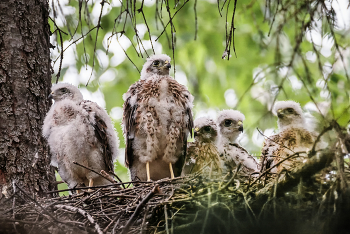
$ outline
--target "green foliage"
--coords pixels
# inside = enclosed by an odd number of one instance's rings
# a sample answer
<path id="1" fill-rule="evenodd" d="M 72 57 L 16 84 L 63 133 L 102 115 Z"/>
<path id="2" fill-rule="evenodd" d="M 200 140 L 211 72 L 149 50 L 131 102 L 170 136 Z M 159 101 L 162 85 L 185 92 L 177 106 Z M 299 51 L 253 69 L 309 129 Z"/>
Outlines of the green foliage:
<path id="1" fill-rule="evenodd" d="M 349 50 L 344 49 L 349 46 L 349 26 L 342 28 L 331 23 L 334 17 L 339 20 L 341 16 L 331 8 L 332 4 L 326 1 L 280 1 L 267 4 L 257 1 L 247 2 L 238 0 L 235 17 L 234 44 L 237 58 L 233 52 L 229 60 L 221 58 L 225 49 L 225 25 L 230 26 L 234 3 L 228 7 L 228 18 L 226 23 L 226 2 L 219 1 L 220 7 L 225 4 L 220 18 L 216 1 L 198 1 L 195 14 L 194 7 L 195 1 L 151 1 L 146 1 L 142 9 L 152 36 L 153 45 L 157 53 L 173 54 L 171 47 L 171 23 L 167 26 L 166 31 L 156 43 L 155 39 L 160 35 L 163 29 L 162 24 L 155 14 L 157 4 L 165 26 L 169 19 L 165 4 L 169 3 L 171 16 L 178 10 L 172 22 L 176 30 L 173 34 L 176 40 L 175 47 L 175 78 L 187 81 L 187 86 L 195 98 L 194 114 L 206 113 L 211 110 L 217 111 L 230 108 L 236 108 L 246 115 L 245 128 L 248 139 L 241 142 L 254 155 L 259 155 L 262 139 L 256 140 L 257 133 L 256 128 L 264 130 L 276 127 L 276 119 L 270 110 L 275 100 L 291 99 L 299 102 L 304 109 L 323 121 L 318 125 L 319 131 L 332 120 L 336 119 L 341 126 L 345 127 L 349 121 L 349 97 L 350 93 L 349 70 Z M 73 83 L 75 78 L 69 71 L 73 66 L 81 75 L 87 66 L 94 66 L 93 77 L 86 88 L 92 93 L 99 89 L 103 94 L 108 113 L 115 107 L 121 108 L 123 103 L 122 94 L 127 91 L 129 86 L 139 79 L 139 73 L 120 48 L 119 42 L 140 71 L 147 56 L 153 53 L 149 43 L 149 35 L 142 14 L 137 12 L 141 5 L 141 1 L 135 3 L 136 12 L 129 12 L 135 18 L 126 17 L 125 13 L 118 17 L 130 1 L 123 1 L 122 8 L 117 0 L 103 6 L 110 11 L 102 16 L 96 42 L 97 27 L 83 39 L 78 41 L 70 47 L 75 49 L 74 54 L 76 62 L 62 67 L 60 80 Z M 79 1 L 69 1 L 68 5 L 75 9 L 75 13 L 64 13 L 66 24 L 60 26 L 68 35 L 62 34 L 65 47 L 97 25 L 101 5 L 99 1 L 82 1 L 81 21 L 79 21 Z M 115 121 L 115 127 L 121 142 L 120 147 L 125 148 L 121 126 L 121 115 Z M 126 170 L 118 161 L 116 166 L 117 174 L 127 180 Z M 91 71 L 89 67 L 83 79 L 78 79 L 78 83 L 85 85 Z M 139 44 L 135 35 L 135 24 L 138 33 L 146 49 Z M 60 47 L 59 31 L 55 31 L 57 46 Z M 59 64 L 59 58 L 54 66 L 57 74 Z M 197 15 L 198 29 L 196 32 L 195 15 Z M 316 110 L 323 109 L 323 118 Z M 56 28 L 50 20 L 52 32 Z M 115 74 L 107 77 L 101 78 L 105 74 Z M 53 56 L 54 61 L 57 57 L 57 51 Z M 339 55 L 339 51 L 343 56 L 343 62 Z M 316 104 L 319 108 L 310 108 Z M 56 4 L 56 11 L 60 11 Z M 311 40 L 310 34 L 314 35 Z"/>

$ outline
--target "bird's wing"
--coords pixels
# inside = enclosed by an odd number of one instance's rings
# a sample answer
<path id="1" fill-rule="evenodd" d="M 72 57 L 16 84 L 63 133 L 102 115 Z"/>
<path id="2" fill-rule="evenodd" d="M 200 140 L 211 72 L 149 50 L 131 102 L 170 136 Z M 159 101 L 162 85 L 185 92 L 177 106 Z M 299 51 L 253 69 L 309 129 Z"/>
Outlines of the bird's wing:
<path id="1" fill-rule="evenodd" d="M 261 152 L 261 156 L 260 161 L 261 172 L 271 167 L 273 163 L 272 163 L 276 157 L 277 156 L 276 154 L 279 148 L 281 147 L 283 147 L 278 145 L 280 136 L 278 134 L 274 135 L 269 137 L 270 138 L 265 139 Z"/>
<path id="2" fill-rule="evenodd" d="M 192 111 L 188 106 L 186 110 L 186 115 L 187 115 L 189 122 L 188 120 L 187 128 L 191 136 L 191 138 L 193 137 L 193 133 L 192 130 L 194 126 L 193 122 L 193 118 Z M 187 135 L 186 137 L 186 143 L 187 141 Z"/>
<path id="3" fill-rule="evenodd" d="M 245 167 L 248 171 L 257 172 L 259 168 L 259 164 L 258 163 L 253 156 L 251 156 L 247 150 L 241 146 L 235 143 L 230 143 L 230 147 L 231 146 L 236 149 L 234 150 L 236 155 L 232 155 L 233 159 L 238 166 L 238 163 L 241 163 L 243 167 Z"/>
<path id="4" fill-rule="evenodd" d="M 136 103 L 137 97 L 137 96 L 141 81 L 137 82 L 131 86 L 126 94 L 126 99 L 123 105 L 123 131 L 125 135 L 125 142 L 126 146 L 125 151 L 125 165 L 129 168 L 132 166 L 133 162 L 133 150 L 132 146 L 135 135 L 136 125 L 136 113 L 138 106 L 137 101 Z"/>
<path id="5" fill-rule="evenodd" d="M 94 129 L 95 135 L 102 149 L 102 154 L 105 165 L 108 170 L 114 172 L 114 167 L 113 162 L 117 156 L 118 150 L 118 146 L 119 142 L 110 119 L 106 111 L 95 103 L 90 101 L 84 100 L 80 104 L 84 110 L 86 110 L 89 114 L 89 121 L 91 125 L 92 125 Z"/>
<path id="6" fill-rule="evenodd" d="M 182 169 L 184 165 L 187 153 L 187 149 L 188 145 L 187 142 L 188 132 L 190 135 L 192 139 L 193 135 L 193 126 L 194 128 L 192 109 L 192 104 L 193 98 L 192 96 L 185 86 L 184 86 L 180 84 L 178 85 L 181 86 L 183 90 L 182 91 L 184 95 L 186 112 L 185 114 L 186 116 L 184 117 L 189 119 L 188 120 L 186 126 L 186 131 L 183 132 L 182 140 L 183 142 L 183 153 L 182 157 L 180 157 L 176 164 L 176 167 L 180 169 Z M 179 175 L 181 173 L 180 171 Z"/>
<path id="7" fill-rule="evenodd" d="M 175 168 L 178 168 L 179 170 L 180 171 L 176 174 L 181 174 L 181 169 L 185 167 L 185 160 L 186 162 L 188 151 L 187 153 L 188 147 L 188 141 L 187 143 L 188 132 L 190 133 L 191 137 L 192 137 L 193 122 L 193 118 L 191 109 L 189 108 L 186 109 L 186 114 L 188 118 L 188 122 L 186 128 L 188 131 L 183 131 L 181 138 L 182 138 L 183 145 L 183 149 L 182 154 L 179 158 L 177 162 L 175 164 Z"/>
<path id="8" fill-rule="evenodd" d="M 187 150 L 185 157 L 185 163 L 183 163 L 182 176 L 189 174 L 191 174 L 194 166 L 196 162 L 196 158 L 198 154 L 198 148 L 196 142 L 188 142 L 186 147 L 185 148 L 186 152 Z"/>

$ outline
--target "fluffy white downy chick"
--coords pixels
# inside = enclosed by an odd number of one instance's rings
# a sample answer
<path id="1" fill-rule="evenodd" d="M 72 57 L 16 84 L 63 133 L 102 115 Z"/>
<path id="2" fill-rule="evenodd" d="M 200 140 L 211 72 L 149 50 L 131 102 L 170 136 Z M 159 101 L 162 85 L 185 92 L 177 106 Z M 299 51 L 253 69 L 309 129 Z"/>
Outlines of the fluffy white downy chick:
<path id="1" fill-rule="evenodd" d="M 183 175 L 195 173 L 201 170 L 201 174 L 209 175 L 210 178 L 212 174 L 221 174 L 221 162 L 218 150 L 217 151 L 216 143 L 218 135 L 218 131 L 215 121 L 208 117 L 202 117 L 198 118 L 194 121 L 194 142 L 188 142 L 187 145 L 188 150 L 182 174 Z"/>
<path id="2" fill-rule="evenodd" d="M 281 163 L 270 171 L 273 173 L 279 173 L 282 169 L 291 170 L 297 165 L 307 159 L 307 152 L 312 149 L 316 134 L 309 131 L 305 121 L 304 115 L 299 103 L 292 101 L 280 101 L 275 103 L 274 112 L 278 118 L 278 127 L 279 133 L 265 139 L 264 145 L 262 149 L 262 155 L 261 159 L 262 171 L 274 166 L 282 160 L 294 154 L 296 155 Z M 294 153 L 302 152 L 298 155 Z"/>
<path id="3" fill-rule="evenodd" d="M 85 186 L 100 185 L 109 184 L 110 182 L 93 172 L 73 163 L 75 161 L 80 164 L 97 171 L 105 170 L 107 173 L 114 170 L 114 161 L 118 154 L 119 139 L 116 135 L 111 121 L 105 110 L 93 102 L 85 100 L 77 87 L 63 82 L 53 86 L 50 96 L 56 101 L 51 107 L 45 118 L 43 128 L 43 135 L 47 140 L 50 147 L 51 157 L 51 164 L 56 167 L 62 179 L 68 184 L 69 188 L 73 188 L 79 184 L 85 184 Z"/>
<path id="4" fill-rule="evenodd" d="M 243 165 L 239 174 L 248 176 L 252 174 L 252 176 L 256 176 L 259 170 L 259 166 L 257 162 L 254 157 L 249 154 L 244 148 L 237 143 L 238 136 L 243 132 L 243 123 L 245 116 L 240 112 L 236 110 L 222 110 L 219 114 L 216 122 L 218 126 L 220 133 L 219 141 L 217 143 L 220 155 L 228 171 L 234 171 L 239 163 L 240 164 Z"/>
<path id="5" fill-rule="evenodd" d="M 125 162 L 130 171 L 132 180 L 157 180 L 168 177 L 180 176 L 186 153 L 188 133 L 192 133 L 193 121 L 192 117 L 193 97 L 184 85 L 180 84 L 169 75 L 170 67 L 170 57 L 166 55 L 155 55 L 148 58 L 142 69 L 140 80 L 130 86 L 129 90 L 122 96 L 125 102 L 123 106 L 123 129 L 126 139 Z"/>

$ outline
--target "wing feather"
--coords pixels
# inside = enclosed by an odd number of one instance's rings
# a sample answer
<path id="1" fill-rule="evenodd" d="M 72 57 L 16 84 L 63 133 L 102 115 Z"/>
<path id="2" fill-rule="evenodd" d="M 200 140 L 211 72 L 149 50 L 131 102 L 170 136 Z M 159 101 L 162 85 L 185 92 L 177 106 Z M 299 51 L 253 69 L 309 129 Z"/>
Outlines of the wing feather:
<path id="1" fill-rule="evenodd" d="M 105 110 L 101 108 L 95 103 L 90 101 L 84 100 L 80 104 L 89 114 L 89 123 L 93 126 L 95 135 L 102 150 L 102 156 L 106 167 L 108 171 L 114 171 L 114 167 L 113 163 L 114 159 L 112 145 L 111 137 L 108 131 L 108 124 L 105 122 L 109 120 L 109 117 Z M 118 147 L 117 145 L 113 147 Z"/>
<path id="2" fill-rule="evenodd" d="M 258 162 L 255 159 L 247 150 L 238 144 L 236 143 L 231 144 L 230 145 L 235 147 L 242 152 L 240 152 L 240 158 L 241 158 L 243 162 L 243 166 L 249 169 L 256 171 L 258 170 L 259 166 Z"/>
<path id="3" fill-rule="evenodd" d="M 124 115 L 123 116 L 124 130 L 126 147 L 125 150 L 125 166 L 129 168 L 132 166 L 133 162 L 133 157 L 134 157 L 133 153 L 133 149 L 132 147 L 136 129 L 136 113 L 138 106 L 136 103 L 132 106 L 131 100 L 132 96 L 129 96 L 125 101 L 124 105 L 123 106 L 123 111 Z"/>
<path id="4" fill-rule="evenodd" d="M 260 160 L 260 172 L 262 172 L 268 169 L 272 166 L 273 166 L 273 162 L 276 156 L 276 152 L 278 148 L 278 144 L 277 143 L 279 140 L 279 135 L 277 134 L 265 139 L 261 152 L 262 154 Z"/>

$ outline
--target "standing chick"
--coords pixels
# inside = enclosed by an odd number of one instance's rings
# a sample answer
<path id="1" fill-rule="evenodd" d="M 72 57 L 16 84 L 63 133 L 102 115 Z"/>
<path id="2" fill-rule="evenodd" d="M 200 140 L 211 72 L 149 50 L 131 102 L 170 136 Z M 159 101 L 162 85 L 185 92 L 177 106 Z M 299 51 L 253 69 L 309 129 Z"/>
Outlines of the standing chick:
<path id="1" fill-rule="evenodd" d="M 51 157 L 51 165 L 58 168 L 58 172 L 63 180 L 68 184 L 69 188 L 73 188 L 79 184 L 84 184 L 88 186 L 109 184 L 110 182 L 93 172 L 73 163 L 75 161 L 84 166 L 95 170 L 99 172 L 104 169 L 107 172 L 114 171 L 114 166 L 113 161 L 117 158 L 119 141 L 116 135 L 110 119 L 106 111 L 93 102 L 85 100 L 77 87 L 66 83 L 60 83 L 52 87 L 52 91 L 49 97 L 53 98 L 55 102 L 51 107 L 45 118 L 43 128 L 43 135 L 47 140 L 50 147 Z"/>
<path id="2" fill-rule="evenodd" d="M 193 123 L 192 115 L 193 97 L 184 85 L 180 84 L 169 75 L 170 66 L 170 57 L 166 55 L 154 55 L 147 60 L 143 67 L 140 80 L 131 86 L 128 91 L 123 97 L 125 101 L 123 108 L 124 113 L 123 120 L 123 129 L 126 139 L 125 162 L 130 171 L 132 180 L 140 179 L 142 181 L 157 180 L 168 177 L 180 176 L 186 154 L 188 133 L 192 133 Z"/>
<path id="3" fill-rule="evenodd" d="M 217 149 L 216 144 L 218 133 L 216 124 L 211 118 L 207 117 L 202 117 L 194 120 L 194 136 L 195 142 L 188 142 L 188 151 L 185 163 L 182 174 L 184 175 L 194 173 L 200 171 L 205 174 L 211 176 L 212 172 L 216 172 L 221 173 L 221 166 L 220 157 Z"/>
<path id="4" fill-rule="evenodd" d="M 235 170 L 238 164 L 241 162 L 242 168 L 240 173 L 247 176 L 259 171 L 259 167 L 257 161 L 241 146 L 237 143 L 237 139 L 243 131 L 243 123 L 245 116 L 240 112 L 236 110 L 224 110 L 219 113 L 217 120 L 217 124 L 219 128 L 220 132 L 220 137 L 218 143 L 218 147 L 220 155 L 224 161 L 225 165 L 229 171 Z"/>

